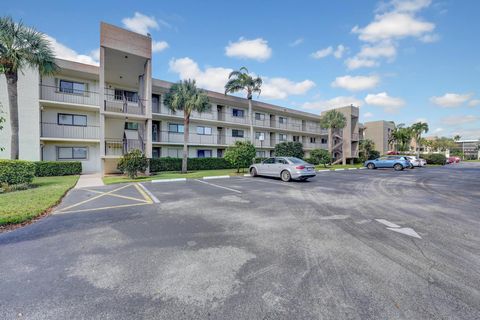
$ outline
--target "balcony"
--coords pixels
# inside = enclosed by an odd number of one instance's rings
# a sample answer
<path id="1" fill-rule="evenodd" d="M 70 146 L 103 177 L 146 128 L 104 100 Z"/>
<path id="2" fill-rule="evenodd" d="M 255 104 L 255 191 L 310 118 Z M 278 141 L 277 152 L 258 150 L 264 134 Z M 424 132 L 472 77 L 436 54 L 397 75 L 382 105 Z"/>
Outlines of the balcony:
<path id="1" fill-rule="evenodd" d="M 121 140 L 109 139 L 105 139 L 105 156 L 122 156 L 125 154 L 134 150 L 140 150 L 143 154 L 145 150 L 145 145 L 143 140 L 138 139 L 125 139 Z"/>
<path id="2" fill-rule="evenodd" d="M 248 137 L 231 137 L 224 134 L 198 134 L 194 132 L 189 133 L 188 142 L 189 145 L 230 145 L 235 143 L 235 141 L 239 140 L 243 141 L 248 140 Z M 171 132 L 165 131 L 154 133 L 152 135 L 152 143 L 164 143 L 179 144 L 183 144 L 184 140 L 184 133 Z"/>
<path id="3" fill-rule="evenodd" d="M 61 103 L 81 105 L 86 105 L 98 107 L 99 105 L 99 96 L 98 92 L 79 90 L 68 90 L 63 87 L 62 92 L 59 87 L 53 86 L 44 85 L 40 85 L 40 100 L 57 102 Z"/>
<path id="4" fill-rule="evenodd" d="M 135 97 L 133 98 L 115 95 L 107 94 L 106 93 L 104 103 L 104 110 L 107 112 L 126 114 L 141 115 L 145 115 L 145 100 Z"/>
<path id="5" fill-rule="evenodd" d="M 64 125 L 60 125 L 56 123 L 41 122 L 41 137 L 46 138 L 76 139 L 91 140 L 95 140 L 99 139 L 99 133 L 100 131 L 99 126 L 78 126 Z"/>

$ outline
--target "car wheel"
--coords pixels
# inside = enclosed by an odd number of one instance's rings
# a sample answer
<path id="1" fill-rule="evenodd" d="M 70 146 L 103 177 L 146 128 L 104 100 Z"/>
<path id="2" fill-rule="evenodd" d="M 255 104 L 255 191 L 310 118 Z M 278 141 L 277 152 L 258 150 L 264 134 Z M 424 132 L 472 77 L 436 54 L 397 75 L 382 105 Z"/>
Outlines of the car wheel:
<path id="1" fill-rule="evenodd" d="M 397 164 L 394 165 L 394 170 L 397 171 L 402 171 L 404 168 L 402 165 L 397 163 Z"/>
<path id="2" fill-rule="evenodd" d="M 250 171 L 250 175 L 253 177 L 256 177 L 258 175 L 257 172 L 256 168 L 252 168 Z"/>
<path id="3" fill-rule="evenodd" d="M 410 167 L 410 169 L 414 169 L 414 165 L 410 165 L 409 169 Z"/>
<path id="4" fill-rule="evenodd" d="M 287 182 L 291 180 L 291 174 L 286 170 L 285 170 L 281 172 L 281 179 L 282 181 Z"/>
<path id="5" fill-rule="evenodd" d="M 368 169 L 375 169 L 375 165 L 373 163 L 369 163 L 367 166 Z"/>

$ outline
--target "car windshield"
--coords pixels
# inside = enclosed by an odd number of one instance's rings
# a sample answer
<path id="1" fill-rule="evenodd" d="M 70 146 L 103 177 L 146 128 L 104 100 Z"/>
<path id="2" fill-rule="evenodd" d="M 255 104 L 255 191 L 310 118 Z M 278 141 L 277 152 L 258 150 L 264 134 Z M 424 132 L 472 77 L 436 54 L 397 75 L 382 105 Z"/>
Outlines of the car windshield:
<path id="1" fill-rule="evenodd" d="M 295 157 L 288 157 L 287 160 L 292 163 L 295 164 L 305 164 L 308 163 L 303 160 Z"/>

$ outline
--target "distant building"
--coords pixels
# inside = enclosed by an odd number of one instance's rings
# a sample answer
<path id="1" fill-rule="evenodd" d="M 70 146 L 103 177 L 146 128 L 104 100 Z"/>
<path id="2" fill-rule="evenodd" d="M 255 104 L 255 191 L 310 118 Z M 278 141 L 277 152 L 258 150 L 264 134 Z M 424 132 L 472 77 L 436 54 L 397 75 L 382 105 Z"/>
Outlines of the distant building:
<path id="1" fill-rule="evenodd" d="M 375 145 L 375 149 L 382 154 L 386 154 L 390 150 L 394 149 L 393 145 L 389 144 L 389 138 L 392 132 L 395 128 L 395 123 L 392 121 L 379 120 L 381 121 L 377 121 L 365 122 L 363 125 L 363 138 L 372 140 Z"/>
<path id="2" fill-rule="evenodd" d="M 451 153 L 455 151 L 460 151 L 463 153 L 464 157 L 465 160 L 470 159 L 480 159 L 480 150 L 478 149 L 480 145 L 480 139 L 475 139 L 473 140 L 461 140 L 454 142 L 456 143 L 456 147 L 451 149 L 450 152 Z"/>

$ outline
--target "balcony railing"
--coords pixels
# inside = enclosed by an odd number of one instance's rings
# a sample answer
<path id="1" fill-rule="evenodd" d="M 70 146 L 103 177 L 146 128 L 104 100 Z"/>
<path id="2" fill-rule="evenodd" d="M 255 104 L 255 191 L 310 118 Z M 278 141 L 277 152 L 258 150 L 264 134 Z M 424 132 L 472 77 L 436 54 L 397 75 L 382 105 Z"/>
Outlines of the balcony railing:
<path id="1" fill-rule="evenodd" d="M 138 98 L 131 98 L 122 96 L 107 94 L 106 93 L 104 103 L 104 110 L 108 112 L 122 113 L 126 114 L 145 115 L 145 100 Z"/>
<path id="2" fill-rule="evenodd" d="M 48 138 L 54 138 L 77 139 L 99 139 L 99 126 L 82 126 L 60 125 L 56 123 L 41 122 L 41 137 Z"/>
<path id="3" fill-rule="evenodd" d="M 98 92 L 79 90 L 69 90 L 64 88 L 60 89 L 59 87 L 53 86 L 44 85 L 40 84 L 40 99 L 42 100 L 59 102 L 73 104 L 86 105 L 99 106 L 99 96 Z"/>
<path id="4" fill-rule="evenodd" d="M 139 150 L 143 153 L 145 150 L 145 145 L 143 141 L 138 139 L 125 139 L 121 140 L 111 139 L 105 139 L 105 155 L 110 156 L 121 156 L 125 154 L 134 150 Z"/>
<path id="5" fill-rule="evenodd" d="M 188 144 L 205 145 L 227 145 L 234 144 L 238 140 L 244 141 L 249 140 L 248 136 L 244 137 L 232 137 L 225 134 L 198 134 L 195 132 L 190 132 L 188 138 Z M 184 140 L 184 133 L 171 132 L 165 131 L 160 132 L 152 133 L 152 142 L 158 142 L 183 144 Z"/>

